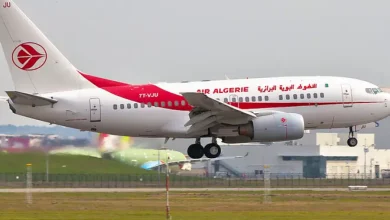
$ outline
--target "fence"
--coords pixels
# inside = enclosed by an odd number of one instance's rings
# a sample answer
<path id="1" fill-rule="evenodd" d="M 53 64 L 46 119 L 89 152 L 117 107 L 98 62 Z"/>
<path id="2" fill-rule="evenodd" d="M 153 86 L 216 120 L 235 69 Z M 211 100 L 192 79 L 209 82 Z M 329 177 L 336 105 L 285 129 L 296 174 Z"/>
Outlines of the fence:
<path id="1" fill-rule="evenodd" d="M 143 175 L 132 174 L 50 174 L 47 182 L 45 173 L 33 173 L 32 177 L 33 187 L 40 188 L 145 188 L 143 187 L 152 188 L 163 187 L 165 183 L 165 175 L 158 176 L 158 174 L 141 174 Z M 339 178 L 339 176 L 333 175 L 326 178 L 303 178 L 301 174 L 292 175 L 280 174 L 282 175 L 272 174 L 270 182 L 271 188 L 300 188 L 345 187 L 352 185 L 366 185 L 370 187 L 390 187 L 390 178 L 380 178 L 374 179 L 354 178 L 352 175 L 347 178 Z M 170 175 L 170 187 L 175 188 L 203 188 L 232 187 L 257 187 L 262 188 L 264 184 L 263 176 L 259 175 L 255 176 L 244 175 L 240 178 L 226 177 L 187 176 Z M 22 188 L 26 186 L 26 173 L 0 173 L 0 188 Z"/>

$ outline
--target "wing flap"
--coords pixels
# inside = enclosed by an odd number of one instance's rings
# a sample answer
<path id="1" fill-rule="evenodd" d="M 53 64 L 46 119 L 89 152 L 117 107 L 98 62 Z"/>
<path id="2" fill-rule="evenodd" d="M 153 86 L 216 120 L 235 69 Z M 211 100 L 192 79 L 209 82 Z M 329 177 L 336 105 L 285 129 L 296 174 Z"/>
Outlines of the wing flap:
<path id="1" fill-rule="evenodd" d="M 241 119 L 245 121 L 258 117 L 254 113 L 247 111 L 242 110 L 238 108 L 210 97 L 202 93 L 192 92 L 185 92 L 181 93 L 190 105 L 195 106 L 194 110 L 190 114 L 190 120 L 183 126 L 192 126 L 188 129 L 187 134 L 192 133 L 204 130 L 221 123 L 221 121 L 229 121 L 229 119 Z"/>
<path id="2" fill-rule="evenodd" d="M 29 94 L 21 92 L 15 91 L 6 91 L 7 94 L 12 101 L 13 103 L 23 105 L 43 106 L 47 105 L 51 105 L 57 103 L 58 101 L 54 99 L 51 99 L 36 95 Z"/>

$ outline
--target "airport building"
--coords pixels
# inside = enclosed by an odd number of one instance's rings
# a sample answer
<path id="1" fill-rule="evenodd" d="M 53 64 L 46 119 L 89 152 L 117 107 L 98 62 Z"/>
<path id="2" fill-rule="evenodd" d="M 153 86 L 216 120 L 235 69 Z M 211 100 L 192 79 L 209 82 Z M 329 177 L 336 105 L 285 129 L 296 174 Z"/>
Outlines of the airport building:
<path id="1" fill-rule="evenodd" d="M 209 173 L 228 173 L 228 175 L 242 176 L 244 172 L 247 175 L 262 175 L 265 167 L 271 172 L 271 176 L 281 178 L 285 177 L 308 178 L 378 178 L 387 177 L 390 169 L 390 149 L 377 149 L 375 145 L 375 134 L 357 134 L 358 145 L 350 148 L 347 144 L 348 134 L 328 133 L 318 133 L 314 134 L 305 134 L 312 137 L 311 144 L 302 144 L 299 140 L 283 143 L 274 143 L 269 145 L 247 144 L 228 144 L 220 143 L 223 151 L 223 156 L 230 156 L 242 154 L 244 149 L 250 153 L 245 159 L 236 159 L 221 161 L 205 166 Z"/>

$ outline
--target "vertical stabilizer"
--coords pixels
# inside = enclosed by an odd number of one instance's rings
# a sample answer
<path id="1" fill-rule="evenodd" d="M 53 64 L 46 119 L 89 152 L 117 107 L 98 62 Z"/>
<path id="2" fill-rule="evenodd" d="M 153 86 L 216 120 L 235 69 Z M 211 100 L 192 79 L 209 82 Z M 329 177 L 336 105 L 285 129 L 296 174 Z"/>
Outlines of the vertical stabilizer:
<path id="1" fill-rule="evenodd" d="M 81 76 L 76 69 L 65 57 L 46 37 L 38 28 L 21 10 L 12 0 L 0 0 L 0 40 L 3 50 L 16 90 L 27 93 L 45 93 L 66 91 L 92 87 L 92 85 Z"/>

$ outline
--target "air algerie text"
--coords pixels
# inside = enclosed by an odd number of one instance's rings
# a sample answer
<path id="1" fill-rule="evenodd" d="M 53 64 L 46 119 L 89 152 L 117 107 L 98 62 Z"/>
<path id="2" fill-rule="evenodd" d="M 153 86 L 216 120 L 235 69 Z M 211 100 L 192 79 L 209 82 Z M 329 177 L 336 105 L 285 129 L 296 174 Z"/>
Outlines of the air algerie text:
<path id="1" fill-rule="evenodd" d="M 249 87 L 226 87 L 228 88 L 223 88 L 205 89 L 198 89 L 197 91 L 198 93 L 211 94 L 228 93 L 233 93 L 248 92 L 249 88 L 248 90 Z"/>

